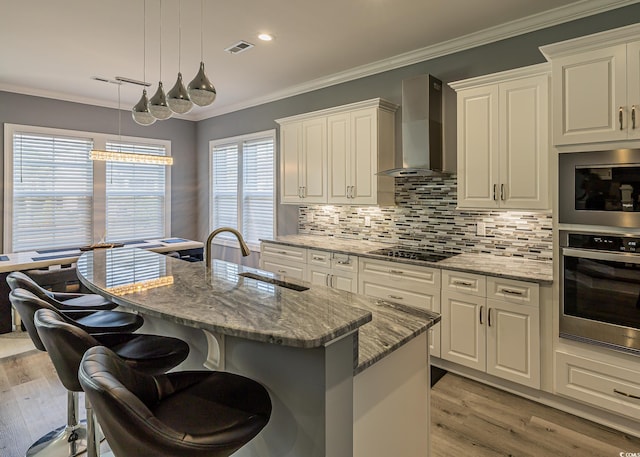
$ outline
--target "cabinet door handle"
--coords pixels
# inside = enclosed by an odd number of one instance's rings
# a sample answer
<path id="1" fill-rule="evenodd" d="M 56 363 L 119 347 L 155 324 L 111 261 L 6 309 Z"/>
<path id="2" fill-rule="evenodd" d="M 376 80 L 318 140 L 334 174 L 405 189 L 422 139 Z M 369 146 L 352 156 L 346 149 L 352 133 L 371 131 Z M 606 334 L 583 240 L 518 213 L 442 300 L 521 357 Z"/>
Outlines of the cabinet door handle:
<path id="1" fill-rule="evenodd" d="M 635 129 L 636 127 L 636 106 L 632 104 L 631 113 L 632 129 Z"/>
<path id="2" fill-rule="evenodd" d="M 483 310 L 484 306 L 481 305 L 479 311 L 479 321 L 480 325 L 483 325 Z"/>
<path id="3" fill-rule="evenodd" d="M 620 391 L 620 390 L 614 388 L 613 391 L 616 394 L 629 398 L 637 400 L 640 400 L 640 396 L 635 395 Z"/>
<path id="4" fill-rule="evenodd" d="M 488 326 L 491 327 L 491 314 L 492 308 L 488 308 L 488 314 L 487 318 Z"/>
<path id="5" fill-rule="evenodd" d="M 390 270 L 390 273 L 393 274 L 404 274 L 404 271 L 398 270 L 392 270 L 394 269 Z"/>
<path id="6" fill-rule="evenodd" d="M 520 296 L 524 296 L 524 293 L 521 291 L 509 289 L 501 289 L 502 293 L 507 294 Z"/>
<path id="7" fill-rule="evenodd" d="M 496 201 L 497 201 L 496 193 L 497 185 L 495 184 L 493 184 L 493 200 Z"/>
<path id="8" fill-rule="evenodd" d="M 474 284 L 471 282 L 470 282 L 459 280 L 454 280 L 453 283 L 453 285 L 470 287 Z"/>
<path id="9" fill-rule="evenodd" d="M 331 275 L 327 274 L 325 276 L 325 284 L 328 288 L 329 284 L 329 276 Z"/>
<path id="10" fill-rule="evenodd" d="M 623 108 L 624 107 L 620 106 L 619 111 L 619 116 L 618 114 L 620 129 L 622 132 L 623 128 Z"/>
<path id="11" fill-rule="evenodd" d="M 355 198 L 355 186 L 350 186 L 351 188 L 351 197 L 352 199 Z"/>
<path id="12" fill-rule="evenodd" d="M 504 184 L 501 184 L 500 187 L 500 198 L 503 202 L 505 199 L 505 195 L 504 188 L 505 188 Z"/>
<path id="13" fill-rule="evenodd" d="M 388 299 L 389 298 L 397 300 L 402 300 L 403 298 L 402 296 L 390 295 L 388 295 Z"/>
<path id="14" fill-rule="evenodd" d="M 302 198 L 306 198 L 306 188 L 304 185 L 302 188 Z"/>
<path id="15" fill-rule="evenodd" d="M 334 288 L 334 275 L 330 275 L 330 287 Z"/>
<path id="16" fill-rule="evenodd" d="M 347 186 L 347 198 L 352 198 L 352 186 Z"/>

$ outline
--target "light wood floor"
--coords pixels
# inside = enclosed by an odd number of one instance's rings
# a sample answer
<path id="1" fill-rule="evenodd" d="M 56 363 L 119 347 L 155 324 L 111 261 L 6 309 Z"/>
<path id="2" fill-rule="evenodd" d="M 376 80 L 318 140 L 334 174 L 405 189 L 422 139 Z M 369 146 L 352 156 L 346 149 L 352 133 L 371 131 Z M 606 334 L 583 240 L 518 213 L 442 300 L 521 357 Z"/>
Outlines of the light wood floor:
<path id="1" fill-rule="evenodd" d="M 481 457 L 485 456 L 580 457 L 617 457 L 622 452 L 640 452 L 640 440 L 558 411 L 449 373 L 432 388 L 432 456 L 437 457 Z M 60 383 L 46 354 L 34 351 L 21 355 L 0 359 L 0 457 L 22 457 L 30 444 L 42 435 L 62 424 L 66 416 L 66 392 Z M 410 456 L 388 456 L 393 457 L 414 457 Z"/>

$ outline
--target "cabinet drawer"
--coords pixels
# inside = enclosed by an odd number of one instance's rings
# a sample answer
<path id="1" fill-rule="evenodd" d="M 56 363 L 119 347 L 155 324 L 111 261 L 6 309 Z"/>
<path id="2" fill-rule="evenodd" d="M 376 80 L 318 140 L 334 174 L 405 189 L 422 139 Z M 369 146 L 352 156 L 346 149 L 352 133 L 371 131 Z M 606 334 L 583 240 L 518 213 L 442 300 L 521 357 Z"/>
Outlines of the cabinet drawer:
<path id="1" fill-rule="evenodd" d="M 330 268 L 331 264 L 331 252 L 319 250 L 313 250 L 309 249 L 308 254 L 307 261 L 308 265 Z"/>
<path id="2" fill-rule="evenodd" d="M 563 395 L 621 414 L 637 419 L 640 415 L 640 371 L 625 368 L 615 365 L 573 355 L 562 352 L 556 352 L 556 393 Z"/>
<path id="3" fill-rule="evenodd" d="M 450 291 L 484 297 L 486 296 L 486 277 L 482 275 L 454 271 L 442 270 L 442 287 L 443 291 Z"/>
<path id="4" fill-rule="evenodd" d="M 538 307 L 539 303 L 539 285 L 535 283 L 492 277 L 487 277 L 487 297 L 490 298 L 515 303 Z"/>
<path id="5" fill-rule="evenodd" d="M 365 280 L 361 282 L 362 287 L 359 291 L 361 294 L 379 298 L 383 300 L 390 301 L 440 313 L 440 291 L 433 288 L 431 293 L 418 293 L 404 289 L 383 286 L 374 281 Z"/>
<path id="6" fill-rule="evenodd" d="M 361 279 L 373 284 L 377 284 L 393 288 L 397 290 L 405 290 L 415 292 L 424 292 L 431 293 L 434 289 L 440 289 L 440 270 L 433 268 L 409 265 L 396 262 L 382 261 L 360 258 L 360 263 L 359 272 Z"/>
<path id="7" fill-rule="evenodd" d="M 306 263 L 307 257 L 307 250 L 308 249 L 262 242 L 261 257 L 267 257 L 271 260 L 279 259 L 279 260 L 288 262 L 292 261 L 295 262 Z"/>
<path id="8" fill-rule="evenodd" d="M 305 280 L 305 264 L 280 263 L 276 260 L 274 261 L 269 258 L 262 258 L 261 261 L 261 269 L 284 276 L 295 279 L 301 280 Z"/>
<path id="9" fill-rule="evenodd" d="M 358 270 L 358 257 L 346 254 L 336 253 L 331 253 L 331 266 L 334 271 L 338 271 L 348 273 L 357 274 Z"/>

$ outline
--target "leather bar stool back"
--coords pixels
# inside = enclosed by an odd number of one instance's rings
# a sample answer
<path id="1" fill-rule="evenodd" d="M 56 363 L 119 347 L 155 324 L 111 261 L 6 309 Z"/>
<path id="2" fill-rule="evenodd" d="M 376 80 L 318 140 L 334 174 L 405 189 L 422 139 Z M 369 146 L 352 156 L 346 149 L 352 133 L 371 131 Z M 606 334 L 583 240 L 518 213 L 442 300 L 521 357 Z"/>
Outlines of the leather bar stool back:
<path id="1" fill-rule="evenodd" d="M 79 327 L 69 323 L 56 311 L 49 309 L 39 309 L 35 314 L 34 323 L 40 337 L 52 361 L 59 378 L 66 389 L 72 392 L 81 392 L 82 388 L 78 379 L 78 371 L 83 355 L 89 348 L 99 345 L 108 346 L 130 366 L 138 370 L 152 374 L 161 373 L 173 368 L 185 360 L 189 352 L 188 344 L 176 338 L 151 335 L 127 333 L 112 333 L 91 335 Z M 96 430 L 90 405 L 87 401 L 87 457 L 98 456 Z"/>
<path id="2" fill-rule="evenodd" d="M 115 311 L 60 311 L 46 301 L 40 299 L 32 293 L 24 289 L 17 288 L 9 293 L 9 297 L 11 304 L 19 314 L 26 329 L 36 348 L 46 352 L 46 348 L 38 333 L 35 323 L 35 313 L 41 309 L 47 309 L 57 313 L 68 323 L 80 326 L 88 332 L 94 333 L 101 332 L 133 332 L 143 325 L 143 318 L 134 314 Z M 26 453 L 26 457 L 68 457 L 82 451 L 86 446 L 87 431 L 84 425 L 78 421 L 78 395 L 77 391 L 68 390 L 67 409 L 67 419 L 66 424 L 44 435 L 31 445 Z"/>
<path id="3" fill-rule="evenodd" d="M 49 291 L 43 288 L 34 280 L 24 273 L 20 272 L 13 272 L 8 275 L 6 280 L 12 290 L 20 288 L 27 290 L 34 294 L 38 298 L 61 310 L 110 310 L 116 308 L 116 304 L 97 294 L 70 293 Z"/>
<path id="4" fill-rule="evenodd" d="M 85 394 L 89 397 L 110 447 L 116 457 L 144 456 L 165 457 L 225 457 L 231 455 L 255 437 L 268 423 L 271 413 L 271 400 L 265 388 L 257 382 L 242 376 L 224 372 L 201 371 L 175 372 L 152 376 L 144 374 L 131 368 L 108 348 L 98 346 L 87 350 L 80 366 L 79 378 Z"/>

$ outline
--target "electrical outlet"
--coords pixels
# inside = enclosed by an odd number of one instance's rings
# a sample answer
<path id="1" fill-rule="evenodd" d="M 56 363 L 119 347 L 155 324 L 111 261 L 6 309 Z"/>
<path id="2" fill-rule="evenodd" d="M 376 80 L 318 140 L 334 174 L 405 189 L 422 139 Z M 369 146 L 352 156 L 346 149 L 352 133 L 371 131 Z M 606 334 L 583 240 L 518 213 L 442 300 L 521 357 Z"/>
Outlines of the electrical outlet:
<path id="1" fill-rule="evenodd" d="M 336 213 L 333 217 L 333 223 L 337 225 L 338 225 L 340 221 L 339 220 L 339 215 L 337 214 Z"/>
<path id="2" fill-rule="evenodd" d="M 307 213 L 306 218 L 307 222 L 311 223 L 314 222 L 314 214 L 312 212 L 308 212 L 310 213 Z"/>
<path id="3" fill-rule="evenodd" d="M 486 227 L 484 222 L 478 222 L 476 226 L 476 235 L 479 236 L 486 236 Z"/>
<path id="4" fill-rule="evenodd" d="M 369 216 L 364 216 L 364 226 L 367 227 L 371 227 L 371 217 Z"/>

